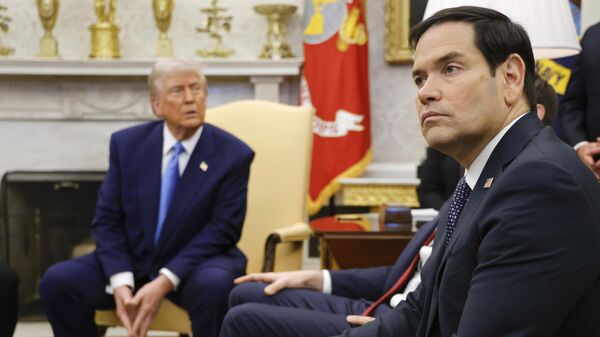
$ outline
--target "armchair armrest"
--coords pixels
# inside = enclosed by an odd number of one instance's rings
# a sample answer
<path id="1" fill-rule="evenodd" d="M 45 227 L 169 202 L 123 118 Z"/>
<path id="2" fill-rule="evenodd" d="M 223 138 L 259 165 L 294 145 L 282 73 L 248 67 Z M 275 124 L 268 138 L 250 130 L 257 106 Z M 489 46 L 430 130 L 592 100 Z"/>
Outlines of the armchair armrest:
<path id="1" fill-rule="evenodd" d="M 296 223 L 296 224 L 276 230 L 269 235 L 266 240 L 265 245 L 263 263 L 262 272 L 270 272 L 274 270 L 276 246 L 280 243 L 295 242 L 302 242 L 310 236 L 312 232 L 308 224 L 306 223 Z"/>

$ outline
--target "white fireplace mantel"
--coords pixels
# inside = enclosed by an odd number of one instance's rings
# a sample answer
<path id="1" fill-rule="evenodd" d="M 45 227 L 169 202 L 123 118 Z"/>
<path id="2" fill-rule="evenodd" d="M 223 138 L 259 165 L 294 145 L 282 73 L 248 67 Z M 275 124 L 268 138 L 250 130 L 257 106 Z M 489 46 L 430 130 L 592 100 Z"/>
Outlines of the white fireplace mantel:
<path id="1" fill-rule="evenodd" d="M 61 60 L 8 58 L 0 60 L 0 119 L 11 120 L 140 120 L 153 118 L 148 102 L 148 94 L 146 86 L 146 78 L 155 60 L 149 59 L 105 60 Z M 204 72 L 209 81 L 209 107 L 234 100 L 251 98 L 289 103 L 293 103 L 298 90 L 300 69 L 304 60 L 296 58 L 276 61 L 253 59 L 210 60 L 203 61 Z"/>
<path id="2" fill-rule="evenodd" d="M 8 59 L 0 60 L 0 75 L 68 76 L 147 76 L 152 66 L 156 60 L 152 59 L 104 60 L 63 60 L 41 59 Z M 242 59 L 222 60 L 208 60 L 202 61 L 206 77 L 217 76 L 298 76 L 303 59 L 294 58 L 279 60 Z"/>

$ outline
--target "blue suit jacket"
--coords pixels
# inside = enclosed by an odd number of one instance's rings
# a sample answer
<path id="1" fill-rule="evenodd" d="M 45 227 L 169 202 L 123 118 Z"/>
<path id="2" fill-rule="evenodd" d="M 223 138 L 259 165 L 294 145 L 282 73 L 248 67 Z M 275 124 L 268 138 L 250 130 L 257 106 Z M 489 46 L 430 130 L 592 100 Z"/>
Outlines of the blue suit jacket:
<path id="1" fill-rule="evenodd" d="M 166 267 L 182 279 L 195 267 L 210 259 L 227 269 L 227 263 L 246 264 L 245 256 L 235 247 L 240 237 L 246 210 L 247 187 L 250 165 L 255 154 L 247 145 L 228 133 L 210 124 L 205 124 L 201 136 L 179 181 L 166 216 L 162 234 L 156 248 L 153 242 L 158 214 L 160 190 L 163 134 L 163 121 L 156 121 L 122 130 L 113 134 L 110 143 L 110 160 L 108 172 L 100 189 L 96 212 L 93 222 L 92 235 L 97 245 L 96 253 L 100 260 L 107 278 L 119 272 L 132 271 L 136 279 L 156 275 L 161 267 Z M 203 161 L 209 166 L 205 172 L 198 167 Z M 219 256 L 227 257 L 220 261 Z"/>
<path id="2" fill-rule="evenodd" d="M 571 147 L 561 142 L 550 127 L 545 128 L 533 113 L 529 113 L 514 124 L 493 151 L 460 217 L 448 247 L 444 248 L 445 226 L 439 227 L 431 256 L 421 272 L 422 284 L 393 310 L 386 312 L 374 321 L 362 327 L 345 331 L 344 336 L 441 336 L 445 337 L 456 336 L 490 337 L 503 336 L 598 336 L 600 332 L 599 320 L 600 306 L 600 186 L 591 172 L 581 162 Z M 484 181 L 493 177 L 492 187 L 484 188 Z M 446 210 L 440 213 L 440 219 L 448 218 Z"/>

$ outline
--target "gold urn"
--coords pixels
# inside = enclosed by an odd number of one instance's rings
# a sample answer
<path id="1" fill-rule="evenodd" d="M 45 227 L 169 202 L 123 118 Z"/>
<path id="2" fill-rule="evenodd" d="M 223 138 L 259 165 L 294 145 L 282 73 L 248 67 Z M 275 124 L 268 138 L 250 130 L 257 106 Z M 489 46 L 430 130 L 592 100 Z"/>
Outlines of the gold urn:
<path id="1" fill-rule="evenodd" d="M 36 0 L 39 17 L 45 32 L 43 37 L 40 40 L 40 46 L 39 51 L 36 56 L 40 57 L 53 58 L 59 57 L 58 50 L 58 44 L 52 33 L 52 29 L 54 28 L 57 18 L 60 3 L 59 0 Z"/>
<path id="2" fill-rule="evenodd" d="M 174 6 L 173 0 L 153 0 L 152 6 L 157 27 L 159 31 L 159 37 L 156 49 L 156 56 L 161 57 L 173 57 L 173 50 L 172 43 L 167 34 L 171 23 L 172 13 Z"/>

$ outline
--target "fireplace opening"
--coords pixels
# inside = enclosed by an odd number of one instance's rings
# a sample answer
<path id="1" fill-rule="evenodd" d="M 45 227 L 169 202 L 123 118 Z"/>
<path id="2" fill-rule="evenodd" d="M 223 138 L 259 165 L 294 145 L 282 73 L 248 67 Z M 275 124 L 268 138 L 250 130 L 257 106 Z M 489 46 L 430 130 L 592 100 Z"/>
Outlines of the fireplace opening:
<path id="1" fill-rule="evenodd" d="M 19 315 L 21 320 L 40 320 L 45 319 L 39 296 L 39 284 L 41 277 L 48 267 L 58 262 L 72 257 L 75 248 L 92 242 L 90 232 L 92 218 L 94 214 L 98 191 L 104 177 L 104 172 L 93 171 L 79 172 L 41 172 L 20 171 L 7 173 L 3 176 L 0 186 L 0 260 L 7 262 L 20 276 L 19 297 Z"/>

